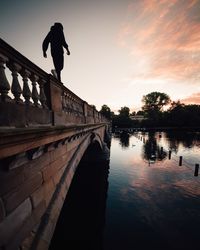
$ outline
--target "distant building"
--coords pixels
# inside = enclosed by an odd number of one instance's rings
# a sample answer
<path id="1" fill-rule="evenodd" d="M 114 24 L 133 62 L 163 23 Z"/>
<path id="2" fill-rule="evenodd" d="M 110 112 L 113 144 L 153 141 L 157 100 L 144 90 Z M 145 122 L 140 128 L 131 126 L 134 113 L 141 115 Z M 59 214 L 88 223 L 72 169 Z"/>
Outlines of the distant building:
<path id="1" fill-rule="evenodd" d="M 139 121 L 140 122 L 144 120 L 146 120 L 146 118 L 142 115 L 130 115 L 130 119 L 134 121 Z"/>

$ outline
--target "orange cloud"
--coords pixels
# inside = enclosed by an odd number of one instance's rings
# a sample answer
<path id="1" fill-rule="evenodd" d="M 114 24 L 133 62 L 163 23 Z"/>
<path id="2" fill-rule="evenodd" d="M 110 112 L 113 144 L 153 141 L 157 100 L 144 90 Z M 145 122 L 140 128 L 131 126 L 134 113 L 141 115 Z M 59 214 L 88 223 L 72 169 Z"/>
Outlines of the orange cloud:
<path id="1" fill-rule="evenodd" d="M 156 77 L 160 76 L 168 78 L 171 77 L 176 81 L 185 81 L 196 83 L 200 75 L 200 19 L 199 15 L 200 1 L 196 0 L 150 0 L 139 0 L 129 5 L 125 22 L 122 25 L 119 35 L 119 43 L 129 49 L 131 55 L 133 59 L 133 62 L 136 66 L 141 60 L 147 62 L 148 67 L 142 69 L 143 77 Z M 133 77 L 141 73 L 135 71 Z"/>
<path id="2" fill-rule="evenodd" d="M 195 93 L 190 96 L 181 100 L 182 103 L 189 104 L 199 104 L 200 106 L 200 93 Z"/>

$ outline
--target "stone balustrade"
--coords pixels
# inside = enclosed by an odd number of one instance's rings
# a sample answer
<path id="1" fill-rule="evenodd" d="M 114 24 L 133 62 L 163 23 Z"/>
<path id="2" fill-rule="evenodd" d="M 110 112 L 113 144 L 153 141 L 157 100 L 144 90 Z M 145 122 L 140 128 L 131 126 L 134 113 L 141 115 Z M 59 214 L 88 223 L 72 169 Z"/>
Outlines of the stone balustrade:
<path id="1" fill-rule="evenodd" d="M 17 51 L 0 38 L 0 126 L 13 127 L 23 127 L 47 125 L 59 125 L 76 124 L 108 122 L 95 108 L 77 96 L 56 79 L 52 75 L 48 74 Z"/>

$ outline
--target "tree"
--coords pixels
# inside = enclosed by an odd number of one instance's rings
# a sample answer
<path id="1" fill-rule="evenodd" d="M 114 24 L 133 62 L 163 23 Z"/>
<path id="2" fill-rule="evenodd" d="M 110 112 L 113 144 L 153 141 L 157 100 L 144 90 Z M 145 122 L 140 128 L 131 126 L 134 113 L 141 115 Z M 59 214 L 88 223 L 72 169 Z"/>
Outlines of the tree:
<path id="1" fill-rule="evenodd" d="M 105 103 L 104 105 L 102 105 L 100 112 L 100 113 L 108 119 L 111 119 L 113 115 L 113 111 L 112 113 L 111 110 Z"/>
<path id="2" fill-rule="evenodd" d="M 142 101 L 144 104 L 142 108 L 145 112 L 149 113 L 149 111 L 162 111 L 164 106 L 170 103 L 170 98 L 167 94 L 160 92 L 152 92 L 144 96 L 143 97 Z"/>
<path id="3" fill-rule="evenodd" d="M 137 115 L 136 114 L 135 110 L 134 112 L 133 110 L 131 114 L 129 115 L 133 116 Z"/>
<path id="4" fill-rule="evenodd" d="M 144 111 L 140 110 L 136 113 L 136 115 L 140 115 L 143 116 L 144 115 Z"/>
<path id="5" fill-rule="evenodd" d="M 113 126 L 116 127 L 131 127 L 132 123 L 132 119 L 131 121 L 129 114 L 130 116 L 130 109 L 128 107 L 124 106 L 125 107 L 121 107 L 119 111 L 118 109 L 119 115 L 115 115 L 113 121 Z"/>
<path id="6" fill-rule="evenodd" d="M 164 116 L 163 107 L 166 105 L 170 103 L 170 98 L 167 94 L 159 92 L 152 92 L 144 96 L 143 97 L 142 101 L 144 104 L 142 108 L 144 112 L 145 116 L 149 119 L 146 121 L 145 120 L 145 124 L 149 126 L 160 126 L 163 122 L 163 114 Z"/>
<path id="7" fill-rule="evenodd" d="M 119 116 L 125 117 L 129 117 L 130 113 L 130 109 L 128 107 L 124 106 L 123 108 L 122 106 L 120 110 L 118 110 L 119 114 Z"/>
<path id="8" fill-rule="evenodd" d="M 171 111 L 175 109 L 179 109 L 184 107 L 185 105 L 185 104 L 180 102 L 180 100 L 176 101 L 171 102 L 171 107 L 170 105 L 169 111 Z"/>

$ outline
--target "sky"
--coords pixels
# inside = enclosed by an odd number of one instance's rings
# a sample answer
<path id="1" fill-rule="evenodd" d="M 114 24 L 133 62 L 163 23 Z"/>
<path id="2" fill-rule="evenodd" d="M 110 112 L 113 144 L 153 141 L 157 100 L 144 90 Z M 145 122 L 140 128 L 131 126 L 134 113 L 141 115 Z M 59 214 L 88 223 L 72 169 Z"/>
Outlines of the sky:
<path id="1" fill-rule="evenodd" d="M 150 92 L 157 91 L 167 93 L 173 101 L 180 100 L 187 104 L 200 104 L 200 0 L 89 0 L 36 0 L 32 1 L 22 0 L 0 0 L 0 37 L 49 74 L 53 68 L 52 58 L 48 49 L 48 59 L 43 58 L 42 49 L 42 43 L 50 28 L 56 22 L 61 22 L 64 27 L 64 33 L 71 53 L 70 57 L 65 53 L 65 65 L 61 76 L 63 84 L 84 100 L 100 109 L 103 104 L 108 105 L 114 112 L 127 105 L 133 112 L 139 110 L 142 105 L 142 97 Z"/>

